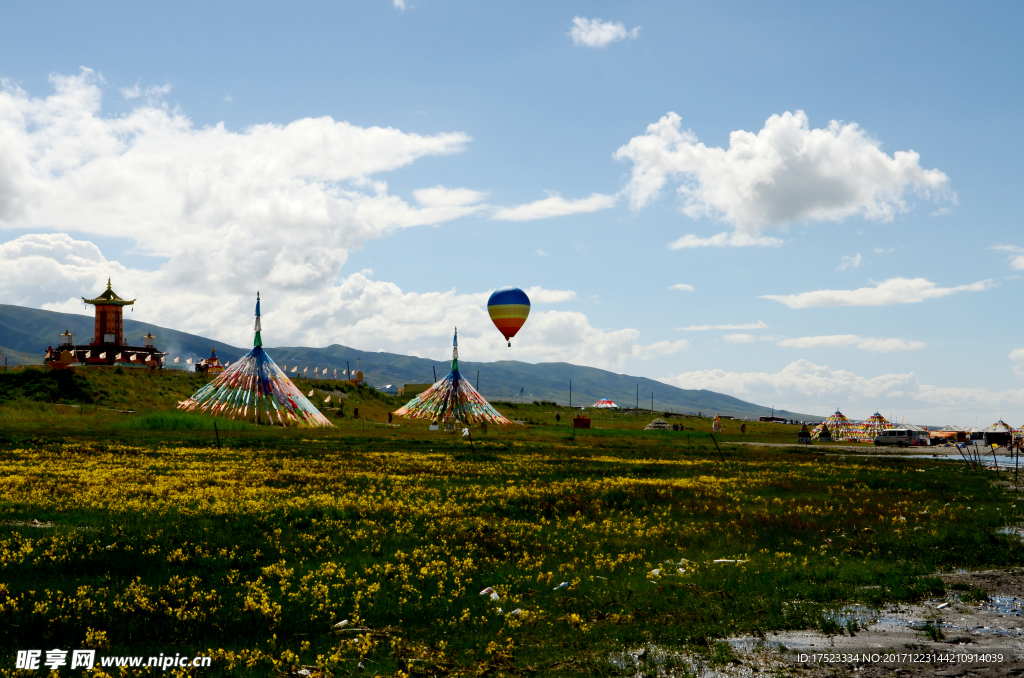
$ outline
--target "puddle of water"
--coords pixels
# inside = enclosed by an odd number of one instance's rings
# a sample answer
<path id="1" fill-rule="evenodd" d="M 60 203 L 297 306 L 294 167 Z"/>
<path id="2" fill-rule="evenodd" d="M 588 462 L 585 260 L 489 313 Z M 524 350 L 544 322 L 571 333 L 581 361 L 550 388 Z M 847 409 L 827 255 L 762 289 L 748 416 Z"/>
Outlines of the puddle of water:
<path id="1" fill-rule="evenodd" d="M 1020 617 L 1024 616 L 1024 602 L 1016 597 L 998 596 L 991 596 L 989 600 L 981 603 L 978 608 L 982 610 L 992 611 L 1010 616 Z"/>

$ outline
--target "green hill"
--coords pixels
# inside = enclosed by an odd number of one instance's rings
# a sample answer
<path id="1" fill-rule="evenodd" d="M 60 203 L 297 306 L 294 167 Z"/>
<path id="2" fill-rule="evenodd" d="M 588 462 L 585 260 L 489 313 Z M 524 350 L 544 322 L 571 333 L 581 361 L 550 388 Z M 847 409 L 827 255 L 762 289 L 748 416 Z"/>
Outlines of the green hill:
<path id="1" fill-rule="evenodd" d="M 461 371 L 488 398 L 494 400 L 511 400 L 522 393 L 527 401 L 548 400 L 563 404 L 569 404 L 571 379 L 573 406 L 588 406 L 600 398 L 610 398 L 623 407 L 636 406 L 638 391 L 640 408 L 650 408 L 652 392 L 655 410 L 754 418 L 770 414 L 772 409 L 712 391 L 682 389 L 650 379 L 565 363 L 477 362 L 460 360 Z M 435 371 L 439 378 L 447 374 L 451 357 L 427 359 L 382 352 L 367 352 L 336 344 L 323 348 L 289 347 L 267 348 L 277 364 L 287 367 L 289 374 L 304 381 L 312 376 L 314 368 L 330 370 L 361 369 L 367 382 L 375 386 L 392 384 L 400 388 L 407 383 L 432 383 Z M 46 347 L 58 344 L 58 335 L 66 329 L 76 334 L 78 343 L 87 343 L 93 335 L 93 320 L 91 316 L 55 312 L 0 304 L 0 353 L 12 364 L 18 362 L 41 363 Z M 124 333 L 135 344 L 149 331 L 157 337 L 157 346 L 172 357 L 180 356 L 182 366 L 186 358 L 207 357 L 213 345 L 223 361 L 235 361 L 249 350 L 216 342 L 211 339 L 125 318 Z M 822 420 L 821 416 L 777 410 L 775 416 L 812 421 Z M 301 372 L 291 373 L 296 364 Z M 303 379 L 302 368 L 309 368 Z"/>

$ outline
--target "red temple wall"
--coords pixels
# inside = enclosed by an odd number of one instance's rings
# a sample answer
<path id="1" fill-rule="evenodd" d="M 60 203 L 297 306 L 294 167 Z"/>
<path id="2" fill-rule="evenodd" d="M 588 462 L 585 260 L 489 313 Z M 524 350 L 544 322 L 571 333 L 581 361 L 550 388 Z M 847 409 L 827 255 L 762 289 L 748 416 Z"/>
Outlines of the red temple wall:
<path id="1" fill-rule="evenodd" d="M 95 305 L 95 327 L 93 344 L 113 343 L 119 345 L 123 345 L 123 336 L 122 307 L 115 305 Z M 113 341 L 104 341 L 104 335 L 113 335 Z"/>

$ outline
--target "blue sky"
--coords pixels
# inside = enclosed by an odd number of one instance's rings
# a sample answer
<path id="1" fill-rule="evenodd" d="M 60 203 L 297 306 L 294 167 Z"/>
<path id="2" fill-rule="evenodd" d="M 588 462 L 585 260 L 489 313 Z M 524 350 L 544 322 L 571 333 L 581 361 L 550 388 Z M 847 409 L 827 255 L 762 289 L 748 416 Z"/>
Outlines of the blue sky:
<path id="1" fill-rule="evenodd" d="M 801 411 L 866 417 L 874 411 L 923 423 L 1024 423 L 1024 352 L 1015 311 L 1024 269 L 1019 127 L 1022 11 L 1020 5 L 751 3 L 407 3 L 394 2 L 153 6 L 123 3 L 8 7 L 0 32 L 0 296 L 7 303 L 83 312 L 74 300 L 113 276 L 117 291 L 140 298 L 136 317 L 240 344 L 247 342 L 254 289 L 264 292 L 268 344 L 337 344 L 430 356 L 444 355 L 454 323 L 460 325 L 466 359 L 564 360 L 642 375 Z M 491 289 L 510 284 L 533 290 L 534 311 L 510 352 L 482 308 Z"/>

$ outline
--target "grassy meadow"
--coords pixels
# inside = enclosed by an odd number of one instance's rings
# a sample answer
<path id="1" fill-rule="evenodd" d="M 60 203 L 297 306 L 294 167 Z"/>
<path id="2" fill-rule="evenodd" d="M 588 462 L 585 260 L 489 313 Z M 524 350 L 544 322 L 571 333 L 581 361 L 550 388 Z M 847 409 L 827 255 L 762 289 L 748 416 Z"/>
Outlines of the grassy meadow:
<path id="1" fill-rule="evenodd" d="M 841 633 L 833 612 L 848 604 L 908 601 L 943 592 L 940 570 L 1019 566 L 1024 546 L 998 531 L 1021 518 L 1015 502 L 987 476 L 948 461 L 846 452 L 737 445 L 738 440 L 795 443 L 796 427 L 733 422 L 712 442 L 709 419 L 668 419 L 685 431 L 640 431 L 656 414 L 597 413 L 590 431 L 572 430 L 570 410 L 547 404 L 497 406 L 522 426 L 472 428 L 472 438 L 427 431 L 426 422 L 385 421 L 402 401 L 338 383 L 317 383 L 314 401 L 343 392 L 344 408 L 330 411 L 334 430 L 287 429 L 175 412 L 172 406 L 203 383 L 199 376 L 111 372 L 57 375 L 0 372 L 0 640 L 1 674 L 15 675 L 13 655 L 23 648 L 98 648 L 103 655 L 208 654 L 215 658 L 203 675 L 278 676 L 306 669 L 314 676 L 624 675 L 609 657 L 651 642 L 725 662 L 730 658 L 721 639 L 803 627 Z"/>

